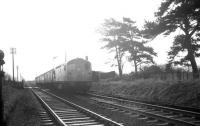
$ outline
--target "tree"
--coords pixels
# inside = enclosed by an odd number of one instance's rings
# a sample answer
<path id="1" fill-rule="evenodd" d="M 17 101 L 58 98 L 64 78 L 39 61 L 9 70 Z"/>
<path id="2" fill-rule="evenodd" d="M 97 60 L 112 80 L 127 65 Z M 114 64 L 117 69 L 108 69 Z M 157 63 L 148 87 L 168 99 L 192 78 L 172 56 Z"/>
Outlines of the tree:
<path id="1" fill-rule="evenodd" d="M 155 38 L 156 36 L 161 34 L 168 35 L 173 32 L 180 29 L 182 33 L 176 36 L 174 40 L 173 45 L 170 52 L 168 53 L 169 55 L 170 62 L 174 61 L 176 63 L 182 64 L 181 63 L 189 61 L 192 67 L 193 73 L 193 78 L 198 78 L 199 76 L 197 65 L 195 58 L 200 56 L 199 50 L 200 48 L 199 38 L 200 34 L 200 1 L 198 0 L 164 0 L 158 10 L 155 14 L 155 15 L 157 19 L 156 21 L 146 21 L 144 33 L 146 33 L 146 37 Z M 176 61 L 176 59 L 181 55 L 178 55 L 182 52 L 187 52 L 187 54 Z"/>
<path id="2" fill-rule="evenodd" d="M 120 38 L 121 32 L 120 34 L 121 30 L 120 32 L 121 27 L 121 23 L 111 18 L 106 20 L 105 21 L 103 25 L 102 24 L 102 29 L 100 29 L 100 32 L 103 36 L 102 41 L 107 42 L 107 44 L 102 48 L 105 48 L 109 50 L 111 51 L 109 52 L 115 52 L 115 56 L 114 58 L 116 59 L 119 72 L 119 76 L 121 79 L 123 72 L 123 64 L 122 59 L 125 53 L 121 45 L 122 43 L 119 38 Z"/>
<path id="3" fill-rule="evenodd" d="M 148 42 L 143 40 L 142 35 L 138 28 L 137 28 L 135 24 L 136 22 L 131 20 L 130 18 L 123 18 L 122 29 L 121 28 L 121 33 L 123 33 L 120 37 L 120 38 L 124 43 L 122 45 L 124 49 L 130 53 L 129 60 L 129 61 L 133 61 L 135 70 L 136 75 L 137 74 L 138 68 L 138 66 L 145 63 L 145 64 L 152 63 L 154 64 L 153 57 L 157 55 L 154 51 L 153 48 L 149 47 L 145 45 Z"/>

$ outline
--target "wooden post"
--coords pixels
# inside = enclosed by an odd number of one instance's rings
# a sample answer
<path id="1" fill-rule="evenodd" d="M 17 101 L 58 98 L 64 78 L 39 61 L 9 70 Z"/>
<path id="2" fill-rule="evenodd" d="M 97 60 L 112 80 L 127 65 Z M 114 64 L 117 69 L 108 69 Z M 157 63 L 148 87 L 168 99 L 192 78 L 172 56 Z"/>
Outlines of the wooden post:
<path id="1" fill-rule="evenodd" d="M 5 123 L 4 122 L 4 116 L 3 118 L 4 114 L 4 109 L 3 98 L 2 91 L 3 79 L 3 75 L 4 75 L 3 71 L 0 71 L 0 92 L 1 96 L 0 103 L 0 114 L 1 118 L 0 116 L 1 120 L 1 124 Z"/>
<path id="2" fill-rule="evenodd" d="M 4 120 L 4 109 L 3 98 L 2 95 L 3 97 L 2 93 L 3 79 L 4 78 L 3 65 L 5 63 L 3 59 L 4 58 L 4 54 L 3 51 L 0 50 L 0 96 L 1 94 L 0 99 L 0 117 L 1 121 L 0 119 L 2 125 L 5 125 Z"/>

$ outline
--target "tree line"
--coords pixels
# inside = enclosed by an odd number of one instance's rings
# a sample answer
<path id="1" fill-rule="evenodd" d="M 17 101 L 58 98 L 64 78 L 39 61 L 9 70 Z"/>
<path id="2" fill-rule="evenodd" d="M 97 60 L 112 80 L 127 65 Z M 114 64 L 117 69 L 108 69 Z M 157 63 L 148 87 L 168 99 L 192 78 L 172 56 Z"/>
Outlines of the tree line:
<path id="1" fill-rule="evenodd" d="M 133 63 L 136 76 L 138 72 L 138 66 L 145 64 L 153 64 L 155 63 L 153 59 L 154 56 L 157 56 L 157 54 L 152 47 L 147 46 L 146 42 L 147 43 L 155 39 L 158 35 L 162 35 L 167 36 L 178 30 L 182 31 L 174 37 L 173 45 L 168 53 L 168 64 L 191 66 L 192 67 L 193 77 L 194 79 L 199 78 L 199 74 L 197 65 L 195 57 L 200 57 L 200 0 L 163 0 L 160 6 L 155 14 L 156 19 L 152 21 L 146 21 L 142 29 L 138 28 L 135 21 L 129 18 L 125 17 L 120 21 L 118 21 L 112 18 L 106 19 L 99 31 L 102 35 L 101 40 L 107 43 L 102 48 L 108 49 L 111 52 L 115 53 L 114 59 L 116 59 L 119 73 L 119 77 L 121 78 L 123 73 L 124 59 L 125 56 L 128 56 L 128 61 Z M 183 54 L 187 54 L 184 57 Z"/>

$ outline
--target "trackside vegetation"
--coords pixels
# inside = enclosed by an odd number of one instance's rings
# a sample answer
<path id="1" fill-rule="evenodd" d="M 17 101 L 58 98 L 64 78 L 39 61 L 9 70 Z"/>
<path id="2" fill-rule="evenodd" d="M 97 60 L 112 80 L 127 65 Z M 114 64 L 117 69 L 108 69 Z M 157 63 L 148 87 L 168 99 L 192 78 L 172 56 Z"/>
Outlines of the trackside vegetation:
<path id="1" fill-rule="evenodd" d="M 159 36 L 167 36 L 173 33 L 175 34 L 173 44 L 168 52 L 168 61 L 165 65 L 178 65 L 184 67 L 190 67 L 193 75 L 193 79 L 199 79 L 199 75 L 198 64 L 196 58 L 200 57 L 200 4 L 199 0 L 162 0 L 159 9 L 154 13 L 155 19 L 153 20 L 145 21 L 143 27 L 139 29 L 136 25 L 135 21 L 127 17 L 123 17 L 122 19 L 118 21 L 112 18 L 106 19 L 100 28 L 100 32 L 102 36 L 100 40 L 106 44 L 101 48 L 106 49 L 114 54 L 114 61 L 117 62 L 112 65 L 118 67 L 119 75 L 121 79 L 123 75 L 123 68 L 126 60 L 133 64 L 135 75 L 137 76 L 138 71 L 140 71 L 139 67 L 144 66 L 155 63 L 153 58 L 158 55 L 151 46 L 150 48 L 147 44 Z M 160 42 L 162 43 L 162 39 Z"/>
<path id="2" fill-rule="evenodd" d="M 188 81 L 180 81 L 182 82 L 176 81 L 164 81 L 159 79 L 155 79 L 149 78 L 151 79 L 140 79 L 133 81 L 101 81 L 93 83 L 93 84 L 90 90 L 92 92 L 114 96 L 122 97 L 130 99 L 138 100 L 148 102 L 158 103 L 162 104 L 177 105 L 187 107 L 194 107 L 199 108 L 200 104 L 200 80 Z"/>
<path id="3" fill-rule="evenodd" d="M 3 92 L 4 110 L 4 120 L 7 126 L 40 126 L 40 120 L 38 114 L 39 110 L 39 106 L 40 107 L 32 93 L 31 93 L 29 89 L 24 89 L 13 87 L 10 85 L 3 85 Z"/>

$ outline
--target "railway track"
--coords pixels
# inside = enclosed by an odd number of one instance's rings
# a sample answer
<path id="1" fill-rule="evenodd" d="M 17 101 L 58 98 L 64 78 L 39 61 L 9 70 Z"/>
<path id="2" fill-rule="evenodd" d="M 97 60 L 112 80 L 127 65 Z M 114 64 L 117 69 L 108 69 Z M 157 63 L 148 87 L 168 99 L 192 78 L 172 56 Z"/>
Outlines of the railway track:
<path id="1" fill-rule="evenodd" d="M 32 90 L 34 94 L 40 102 L 44 109 L 45 110 L 41 110 L 40 114 L 42 125 L 49 126 L 124 126 L 121 124 L 106 118 L 87 109 L 73 103 L 57 96 L 51 93 L 47 92 L 43 90 L 37 89 L 32 89 Z"/>
<path id="2" fill-rule="evenodd" d="M 200 113 L 191 111 L 184 110 L 173 108 L 162 106 L 154 105 L 140 102 L 136 101 L 120 99 L 121 98 L 116 98 L 108 96 L 104 96 L 90 93 L 90 99 L 91 99 L 97 102 L 100 107 L 103 107 L 111 110 L 112 111 L 119 111 L 129 115 L 133 117 L 137 117 L 139 119 L 146 121 L 149 125 L 166 126 L 200 126 Z"/>

